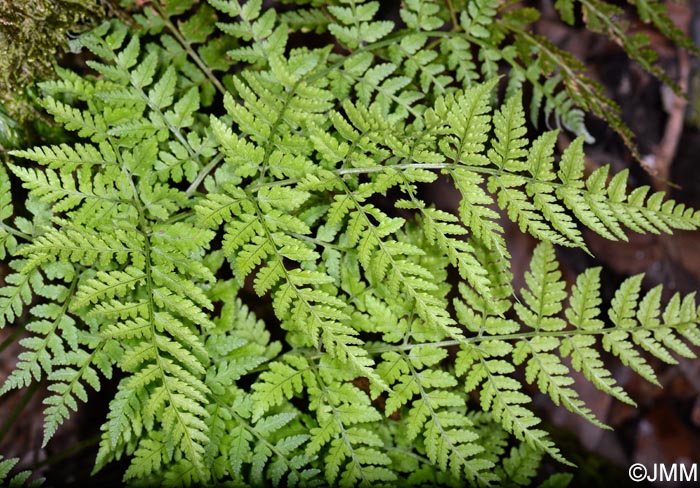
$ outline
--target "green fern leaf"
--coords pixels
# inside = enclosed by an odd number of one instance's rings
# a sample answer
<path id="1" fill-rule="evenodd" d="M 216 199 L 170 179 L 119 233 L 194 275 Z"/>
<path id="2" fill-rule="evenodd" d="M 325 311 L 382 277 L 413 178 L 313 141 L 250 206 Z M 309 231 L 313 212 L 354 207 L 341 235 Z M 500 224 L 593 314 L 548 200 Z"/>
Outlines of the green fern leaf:
<path id="1" fill-rule="evenodd" d="M 605 367 L 598 351 L 592 347 L 596 342 L 593 336 L 575 335 L 562 340 L 560 351 L 563 356 L 570 355 L 574 369 L 583 373 L 586 379 L 599 389 L 623 402 L 634 405 L 633 401 L 621 387 L 617 386 L 614 378 Z M 599 296 L 600 290 L 600 268 L 590 268 L 578 277 L 571 294 L 569 307 L 565 312 L 569 323 L 582 330 L 594 332 L 602 329 L 605 325 L 598 317 L 600 311 L 599 307 L 602 301 Z"/>
<path id="2" fill-rule="evenodd" d="M 43 485 L 45 479 L 41 478 L 37 478 L 33 480 L 29 480 L 33 473 L 27 470 L 15 473 L 10 478 L 10 473 L 20 460 L 17 458 L 6 459 L 0 455 L 0 483 L 4 486 L 8 486 L 8 488 L 20 488 L 25 486 L 29 488 L 37 488 Z"/>

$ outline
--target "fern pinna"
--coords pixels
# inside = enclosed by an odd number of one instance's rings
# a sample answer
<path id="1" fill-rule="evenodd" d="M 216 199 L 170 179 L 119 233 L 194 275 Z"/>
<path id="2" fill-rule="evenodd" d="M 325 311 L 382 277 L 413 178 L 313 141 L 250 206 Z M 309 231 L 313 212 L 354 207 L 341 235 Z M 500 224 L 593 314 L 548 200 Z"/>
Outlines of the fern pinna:
<path id="1" fill-rule="evenodd" d="M 380 485 L 401 482 L 418 485 L 528 485 L 544 454 L 570 465 L 539 423 L 517 370 L 555 402 L 603 427 L 573 388 L 572 368 L 605 393 L 633 404 L 603 363 L 601 348 L 651 382 L 657 382 L 646 353 L 670 363 L 676 355 L 695 357 L 688 345 L 700 345 L 699 312 L 693 295 L 675 296 L 662 308 L 660 287 L 643 291 L 641 275 L 624 280 L 604 315 L 599 268 L 586 269 L 569 291 L 558 269 L 555 246 L 586 248 L 582 226 L 610 239 L 626 239 L 624 229 L 652 233 L 699 227 L 700 213 L 641 187 L 627 192 L 625 171 L 611 176 L 607 165 L 585 174 L 583 113 L 604 98 L 586 99 L 567 77 L 525 67 L 527 61 L 546 64 L 544 42 L 528 33 L 531 10 L 502 10 L 499 2 L 404 2 L 399 13 L 405 28 L 378 18 L 379 1 L 307 2 L 303 9 L 263 10 L 261 1 L 209 0 L 209 4 L 190 2 L 155 3 L 139 17 L 138 35 L 120 23 L 106 23 L 76 42 L 94 54 L 87 77 L 58 67 L 58 79 L 41 84 L 43 108 L 76 137 L 77 142 L 18 150 L 0 171 L 0 251 L 12 269 L 0 291 L 0 324 L 16 321 L 29 309 L 23 352 L 1 393 L 43 380 L 47 385 L 44 444 L 102 381 L 118 372 L 119 383 L 104 424 L 95 470 L 124 457 L 131 459 L 123 479 L 136 485 Z M 509 253 L 497 207 L 524 232 L 539 239 L 522 290 L 512 290 Z M 556 129 L 529 139 L 521 86 L 532 87 L 531 117 L 543 110 L 580 135 L 555 159 Z M 461 196 L 457 216 L 422 200 L 420 189 L 442 175 L 450 180 Z M 247 286 L 273 308 L 275 321 L 258 321 L 238 295 Z M 290 33 L 330 35 L 334 44 L 316 48 L 292 46 Z M 15 214 L 10 191 L 19 181 L 30 193 L 21 210 L 32 218 Z M 498 68 L 510 65 L 504 97 L 497 96 Z M 571 476 L 557 473 L 544 485 L 565 486 Z M 447 279 L 449 269 L 457 270 L 459 283 Z M 521 48 L 503 44 L 513 34 Z"/>

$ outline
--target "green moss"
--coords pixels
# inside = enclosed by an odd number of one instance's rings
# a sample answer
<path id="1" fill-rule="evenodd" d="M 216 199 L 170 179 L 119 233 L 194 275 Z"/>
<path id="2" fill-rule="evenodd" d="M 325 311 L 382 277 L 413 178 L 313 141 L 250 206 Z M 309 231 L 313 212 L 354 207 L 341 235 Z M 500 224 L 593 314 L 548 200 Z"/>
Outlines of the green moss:
<path id="1" fill-rule="evenodd" d="M 28 89 L 34 81 L 51 75 L 53 63 L 56 55 L 68 50 L 70 37 L 86 29 L 105 13 L 105 7 L 97 0 L 3 0 L 0 4 L 0 52 L 4 53 L 0 58 L 0 102 L 13 117 L 21 121 L 27 118 L 31 111 L 28 101 Z"/>

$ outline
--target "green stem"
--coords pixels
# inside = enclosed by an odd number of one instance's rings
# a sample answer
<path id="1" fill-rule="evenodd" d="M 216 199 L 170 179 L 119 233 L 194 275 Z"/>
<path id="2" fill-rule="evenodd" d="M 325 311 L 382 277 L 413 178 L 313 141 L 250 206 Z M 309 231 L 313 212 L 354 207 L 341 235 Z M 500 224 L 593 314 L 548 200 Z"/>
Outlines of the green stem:
<path id="1" fill-rule="evenodd" d="M 410 350 L 416 347 L 432 346 L 437 347 L 445 347 L 456 346 L 471 343 L 477 343 L 483 341 L 512 341 L 524 339 L 529 339 L 537 337 L 558 337 L 562 338 L 571 337 L 582 335 L 597 335 L 606 334 L 616 330 L 623 330 L 630 333 L 641 330 L 647 330 L 652 331 L 660 329 L 658 325 L 652 326 L 640 326 L 629 328 L 612 327 L 595 330 L 575 329 L 555 331 L 535 331 L 496 335 L 482 335 L 471 337 L 465 337 L 458 340 L 454 339 L 428 343 L 422 343 L 391 345 L 384 344 L 377 347 L 368 347 L 367 350 L 370 354 L 379 354 L 384 352 L 402 350 Z M 696 323 L 694 322 L 683 323 L 665 326 L 663 328 L 680 328 Z"/>
<path id="2" fill-rule="evenodd" d="M 195 51 L 192 46 L 165 14 L 161 9 L 159 4 L 155 1 L 154 7 L 168 29 L 182 46 L 198 67 L 207 77 L 222 95 L 226 93 L 226 90 L 218 79 Z"/>
<path id="3" fill-rule="evenodd" d="M 293 464 L 293 460 L 288 458 L 282 451 L 278 449 L 277 445 L 272 443 L 265 437 L 251 424 L 244 418 L 237 413 L 233 409 L 227 408 L 226 410 L 247 430 L 253 435 L 268 449 L 279 459 L 287 465 L 288 469 L 300 479 L 301 475 L 297 467 Z"/>
<path id="4" fill-rule="evenodd" d="M 119 157 L 117 156 L 124 172 L 128 178 L 133 194 L 132 204 L 137 211 L 139 220 L 139 229 L 144 238 L 144 244 L 145 266 L 148 319 L 150 334 L 150 339 L 154 352 L 155 350 L 154 358 L 161 377 L 161 381 L 169 402 L 176 413 L 177 422 L 183 427 L 184 436 L 189 444 L 195 444 L 189 433 L 180 411 L 173 399 L 174 394 L 171 390 L 163 363 L 159 347 L 156 340 L 157 332 L 155 321 L 156 305 L 153 297 L 155 288 L 152 273 L 152 262 L 150 236 L 150 226 L 145 214 L 145 210 L 141 202 L 140 197 L 132 176 L 128 171 Z M 118 155 L 117 148 L 113 148 Z"/>
<path id="5" fill-rule="evenodd" d="M 446 3 L 449 11 L 452 24 L 452 31 L 454 31 L 459 28 L 459 22 L 454 5 L 452 0 L 446 0 Z"/>
<path id="6" fill-rule="evenodd" d="M 195 192 L 204 179 L 216 166 L 220 162 L 223 157 L 223 153 L 219 153 L 216 157 L 211 160 L 199 173 L 195 179 L 190 185 L 185 192 L 186 197 L 191 197 Z"/>
<path id="7" fill-rule="evenodd" d="M 334 244 L 330 242 L 325 242 L 315 238 L 306 235 L 300 234 L 293 232 L 288 232 L 288 236 L 289 235 L 297 239 L 304 240 L 318 246 L 340 250 L 347 250 L 349 249 Z"/>
<path id="8" fill-rule="evenodd" d="M 362 479 L 360 486 L 370 486 L 370 484 L 355 451 L 339 412 L 332 398 L 329 398 L 328 393 L 328 387 L 323 380 L 317 365 L 312 365 L 313 371 L 317 381 L 321 387 L 320 389 L 322 398 L 332 410 L 333 417 L 340 430 L 340 434 L 347 449 L 350 455 L 351 460 L 355 467 L 359 472 Z"/>
<path id="9" fill-rule="evenodd" d="M 451 463 L 461 463 L 462 467 L 465 469 L 472 479 L 479 481 L 479 485 L 486 484 L 486 480 L 482 479 L 478 472 L 471 470 L 469 466 L 467 456 L 463 455 L 450 437 L 442 423 L 432 403 L 429 395 L 421 381 L 421 377 L 406 353 L 402 350 L 401 355 L 410 372 L 419 391 L 423 404 L 427 409 L 434 426 L 437 428 L 444 442 L 451 451 Z"/>
<path id="10" fill-rule="evenodd" d="M 418 347 L 451 347 L 479 343 L 483 341 L 515 341 L 523 339 L 530 339 L 536 337 L 555 337 L 564 338 L 582 335 L 600 335 L 609 333 L 615 330 L 623 330 L 630 333 L 642 330 L 654 331 L 659 329 L 659 326 L 640 326 L 630 328 L 610 327 L 596 330 L 574 329 L 555 331 L 534 331 L 495 335 L 479 335 L 457 339 L 449 339 L 433 342 L 390 344 L 369 345 L 365 348 L 369 354 L 375 355 L 393 351 L 408 351 Z M 292 354 L 302 354 L 306 359 L 313 360 L 318 359 L 326 354 L 311 348 L 296 348 L 288 352 Z M 663 326 L 663 328 L 670 328 L 677 329 L 696 324 L 692 321 Z"/>
<path id="11" fill-rule="evenodd" d="M 20 231 L 8 225 L 3 222 L 0 222 L 0 227 L 8 233 L 17 237 L 19 237 L 25 240 L 32 240 L 33 236 L 30 235 Z"/>

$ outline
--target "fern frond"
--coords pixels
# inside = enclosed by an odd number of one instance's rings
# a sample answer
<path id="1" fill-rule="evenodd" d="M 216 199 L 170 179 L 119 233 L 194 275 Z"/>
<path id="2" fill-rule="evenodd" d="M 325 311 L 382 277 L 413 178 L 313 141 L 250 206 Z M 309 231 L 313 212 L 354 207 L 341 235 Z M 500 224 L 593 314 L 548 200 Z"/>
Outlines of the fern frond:
<path id="1" fill-rule="evenodd" d="M 30 480 L 32 473 L 26 470 L 14 473 L 10 477 L 10 473 L 20 460 L 17 458 L 6 459 L 0 454 L 0 483 L 9 488 L 21 488 L 25 486 L 28 488 L 37 488 L 43 485 L 44 479 L 40 478 Z"/>
<path id="2" fill-rule="evenodd" d="M 88 111 L 82 111 L 64 103 L 51 97 L 43 99 L 42 106 L 48 112 L 59 122 L 63 124 L 66 129 L 77 132 L 80 137 L 89 137 L 93 142 L 98 143 L 105 141 L 107 137 L 107 126 L 103 117 L 97 114 L 93 114 Z"/>
<path id="3" fill-rule="evenodd" d="M 373 408 L 367 395 L 348 383 L 335 386 L 324 386 L 319 399 L 318 414 L 319 425 L 310 430 L 310 438 L 306 448 L 306 455 L 313 456 L 324 448 L 325 477 L 328 484 L 337 483 L 341 486 L 371 485 L 373 483 L 396 480 L 394 473 L 385 466 L 391 465 L 391 460 L 387 454 L 378 448 L 384 446 L 381 438 L 374 432 L 366 428 L 367 424 L 381 419 L 379 412 Z"/>
<path id="4" fill-rule="evenodd" d="M 573 220 L 565 211 L 564 207 L 557 203 L 556 197 L 552 194 L 554 189 L 545 183 L 555 179 L 552 155 L 557 133 L 549 131 L 545 133 L 533 142 L 527 161 L 528 170 L 536 182 L 526 183 L 526 190 L 529 196 L 533 199 L 533 203 L 536 208 L 540 209 L 544 218 L 551 223 L 552 228 L 560 234 L 561 238 L 556 238 L 557 242 L 572 246 L 586 248 L 583 239 Z M 556 239 L 550 239 L 553 243 Z"/>
<path id="5" fill-rule="evenodd" d="M 6 171 L 4 165 L 0 165 L 0 259 L 5 259 L 8 252 L 12 254 L 16 248 L 17 242 L 16 238 L 7 226 L 4 221 L 12 217 L 14 210 L 12 203 L 12 197 L 10 180 Z"/>
<path id="6" fill-rule="evenodd" d="M 566 298 L 565 285 L 561 278 L 561 273 L 558 268 L 553 246 L 548 243 L 542 243 L 535 248 L 530 265 L 530 270 L 524 275 L 528 289 L 522 289 L 523 303 L 514 303 L 514 309 L 524 324 L 536 330 L 553 331 L 559 331 L 564 329 L 566 323 L 557 315 L 562 309 L 562 301 Z"/>
<path id="7" fill-rule="evenodd" d="M 633 401 L 621 387 L 616 385 L 616 381 L 610 371 L 606 369 L 598 351 L 592 347 L 597 342 L 592 335 L 574 335 L 563 340 L 560 351 L 563 356 L 570 356 L 573 368 L 583 373 L 584 377 L 600 390 L 626 403 L 634 405 Z M 565 310 L 566 317 L 569 323 L 579 329 L 592 332 L 600 330 L 604 327 L 604 322 L 597 318 L 600 313 L 599 307 L 602 301 L 600 297 L 600 268 L 591 268 L 578 276 L 569 300 L 569 307 Z"/>
<path id="8" fill-rule="evenodd" d="M 445 119 L 450 131 L 441 140 L 439 144 L 442 154 L 455 162 L 470 166 L 480 166 L 487 165 L 488 161 L 484 154 L 486 141 L 491 128 L 490 117 L 491 109 L 489 103 L 490 95 L 496 84 L 497 78 L 488 82 L 477 85 L 465 91 L 453 100 L 449 98 L 444 100 L 438 99 L 435 105 L 435 116 Z"/>
<path id="9" fill-rule="evenodd" d="M 106 298 L 120 298 L 125 296 L 129 290 L 133 290 L 135 286 L 145 280 L 146 274 L 140 269 L 133 267 L 127 267 L 124 271 L 98 272 L 96 276 L 88 280 L 79 286 L 74 305 L 77 308 L 89 303 L 94 303 Z"/>
<path id="10" fill-rule="evenodd" d="M 50 376 L 56 367 L 72 363 L 66 362 L 65 357 L 70 351 L 74 352 L 81 351 L 79 347 L 79 333 L 74 319 L 67 313 L 75 287 L 77 283 L 77 278 L 73 278 L 73 284 L 69 287 L 58 285 L 54 286 L 51 298 L 59 302 L 64 302 L 62 306 L 54 302 L 36 306 L 31 309 L 31 313 L 39 320 L 30 321 L 26 326 L 27 331 L 34 335 L 23 339 L 19 342 L 26 350 L 19 355 L 19 361 L 16 367 L 5 380 L 0 391 L 0 395 L 4 394 L 10 390 L 28 386 L 34 381 L 40 381 L 44 375 Z"/>
<path id="11" fill-rule="evenodd" d="M 504 475 L 501 479 L 508 479 L 512 483 L 519 486 L 528 486 L 532 484 L 532 479 L 537 473 L 537 468 L 541 458 L 541 454 L 533 449 L 528 444 L 524 443 L 519 446 L 511 448 L 509 456 L 503 459 L 503 468 Z"/>
<path id="12" fill-rule="evenodd" d="M 379 1 L 360 1 L 352 6 L 330 6 L 328 10 L 336 21 L 329 24 L 328 28 L 340 44 L 352 49 L 368 43 L 372 43 L 384 37 L 393 30 L 394 24 L 390 21 L 372 21 L 379 8 Z"/>
<path id="13" fill-rule="evenodd" d="M 641 288 L 642 275 L 636 275 L 624 281 L 615 294 L 609 314 L 611 320 L 619 328 L 603 337 L 603 345 L 606 350 L 618 357 L 627 366 L 652 383 L 659 384 L 655 374 L 645 358 L 641 356 L 628 339 L 629 333 L 625 330 L 635 327 L 635 313 Z"/>
<path id="14" fill-rule="evenodd" d="M 144 254 L 137 235 L 123 232 L 105 233 L 103 237 L 95 237 L 85 229 L 74 227 L 63 230 L 52 230 L 35 239 L 33 243 L 22 248 L 20 255 L 30 256 L 44 255 L 46 260 L 57 260 L 80 263 L 89 266 L 94 264 L 98 261 L 104 266 L 113 261 L 123 264 L 129 259 L 131 254 Z"/>
<path id="15" fill-rule="evenodd" d="M 464 404 L 464 398 L 448 389 L 456 385 L 456 381 L 452 375 L 446 372 L 427 369 L 444 359 L 447 354 L 445 350 L 427 347 L 413 348 L 408 355 L 391 352 L 383 355 L 384 361 L 378 366 L 378 370 L 392 388 L 386 402 L 386 413 L 390 414 L 410 402 L 407 414 L 408 439 L 412 440 L 422 433 L 424 440 L 424 449 L 429 460 L 444 471 L 449 471 L 457 480 L 465 477 L 472 483 L 489 483 L 492 479 L 487 471 L 494 465 L 479 456 L 484 449 L 477 444 L 478 435 L 470 429 L 472 423 L 458 411 Z"/>
<path id="16" fill-rule="evenodd" d="M 44 412 L 45 418 L 43 446 L 45 446 L 55 433 L 60 425 L 70 416 L 70 410 L 77 411 L 77 405 L 76 398 L 83 402 L 88 402 L 88 396 L 82 382 L 89 384 L 96 391 L 100 391 L 100 382 L 96 367 L 106 378 L 111 379 L 112 365 L 109 355 L 102 351 L 104 344 L 99 344 L 89 353 L 83 350 L 71 351 L 62 358 L 62 367 L 56 369 L 48 374 L 49 385 L 48 389 L 51 393 L 43 402 L 47 407 Z"/>
<path id="17" fill-rule="evenodd" d="M 74 170 L 80 166 L 87 166 L 116 164 L 116 157 L 110 146 L 106 144 L 102 144 L 98 147 L 90 144 L 78 144 L 74 145 L 62 144 L 51 146 L 41 146 L 24 150 L 12 151 L 12 155 L 37 162 L 52 169 L 59 169 L 65 172 Z"/>
<path id="18" fill-rule="evenodd" d="M 281 404 L 286 399 L 291 399 L 293 395 L 302 391 L 304 384 L 309 382 L 309 365 L 304 357 L 286 354 L 283 362 L 275 362 L 271 363 L 268 370 L 261 374 L 261 379 L 253 387 L 254 391 L 253 396 L 254 403 L 253 410 L 253 421 L 258 419 L 271 408 Z"/>
<path id="19" fill-rule="evenodd" d="M 55 204 L 58 212 L 72 210 L 86 199 L 97 199 L 106 200 L 112 205 L 119 202 L 108 193 L 111 189 L 102 187 L 102 178 L 98 177 L 95 182 L 90 181 L 91 175 L 85 171 L 78 174 L 78 185 L 76 185 L 74 175 L 69 172 L 57 173 L 50 169 L 41 171 L 15 166 L 10 166 L 15 175 L 22 179 L 26 188 L 33 192 L 45 202 Z"/>
<path id="20" fill-rule="evenodd" d="M 632 145 L 616 106 L 574 57 L 531 32 L 538 11 L 488 0 L 406 1 L 397 7 L 402 24 L 389 21 L 381 1 L 284 0 L 273 9 L 261 0 L 154 2 L 135 17 L 135 25 L 107 22 L 71 44 L 89 50 L 87 76 L 58 68 L 59 80 L 41 84 L 43 108 L 73 136 L 61 143 L 11 152 L 0 170 L 0 254 L 10 265 L 0 289 L 0 325 L 27 318 L 23 350 L 0 393 L 41 381 L 47 382 L 45 441 L 116 367 L 119 378 L 102 430 L 95 470 L 127 457 L 123 481 L 137 485 L 188 486 L 301 485 L 382 485 L 401 481 L 411 485 L 525 485 L 532 482 L 544 454 L 567 463 L 530 408 L 525 382 L 534 383 L 555 402 L 601 426 L 573 388 L 572 368 L 606 394 L 632 404 L 601 358 L 600 347 L 644 377 L 655 382 L 648 354 L 670 363 L 700 346 L 700 321 L 694 295 L 676 296 L 663 308 L 661 288 L 644 289 L 641 276 L 625 280 L 605 311 L 598 268 L 583 272 L 568 293 L 557 262 L 554 244 L 587 249 L 579 223 L 608 239 L 625 239 L 625 229 L 648 234 L 700 228 L 700 213 L 644 188 L 626 188 L 627 171 L 611 176 L 609 166 L 584 174 L 585 111 L 603 117 Z M 539 242 L 516 297 L 502 213 Z M 619 38 L 624 29 L 600 15 L 618 11 L 601 0 L 580 0 L 590 25 L 613 36 L 655 70 L 644 41 Z M 633 0 L 643 18 L 678 40 L 660 7 Z M 425 200 L 435 186 L 448 184 L 459 194 L 454 208 Z M 530 94 L 529 118 L 558 128 L 528 135 L 522 92 Z M 562 128 L 578 135 L 558 159 L 554 144 Z M 29 192 L 22 209 L 11 195 L 16 179 Z M 269 309 L 262 322 L 242 302 L 257 296 L 256 308 Z M 571 21 L 573 1 L 559 0 L 556 7 Z M 553 476 L 543 486 L 566 485 L 568 476 Z"/>
<path id="21" fill-rule="evenodd" d="M 233 23 L 218 22 L 217 26 L 220 30 L 234 38 L 244 41 L 254 41 L 248 46 L 239 47 L 226 52 L 235 61 L 242 61 L 258 65 L 265 64 L 271 55 L 282 54 L 287 40 L 287 34 L 286 29 L 279 25 L 275 26 L 277 16 L 275 10 L 270 9 L 261 14 L 261 2 L 254 0 L 241 5 L 237 0 L 211 0 L 212 6 L 234 18 L 238 17 L 240 21 Z"/>
<path id="22" fill-rule="evenodd" d="M 6 283 L 0 290 L 0 325 L 4 326 L 8 322 L 12 321 L 21 315 L 25 305 L 31 302 L 33 294 L 33 289 L 40 288 L 43 284 L 42 276 L 37 267 L 23 260 L 14 260 L 9 264 L 14 270 L 21 269 L 21 272 L 11 273 L 4 278 Z"/>
<path id="23" fill-rule="evenodd" d="M 488 278 L 488 272 L 476 255 L 474 248 L 467 242 L 458 238 L 468 232 L 458 224 L 458 218 L 451 214 L 437 209 L 429 208 L 420 208 L 421 212 L 424 217 L 422 221 L 426 236 L 431 244 L 436 244 L 448 257 L 451 263 L 458 271 L 461 277 L 469 282 L 474 289 L 480 291 L 484 296 L 489 297 L 491 284 Z"/>
<path id="24" fill-rule="evenodd" d="M 456 371 L 458 375 L 467 374 L 465 381 L 465 391 L 470 392 L 481 385 L 480 396 L 482 409 L 492 413 L 496 421 L 500 422 L 504 429 L 520 440 L 527 443 L 535 449 L 545 452 L 563 464 L 570 464 L 561 454 L 559 450 L 549 438 L 546 432 L 535 427 L 542 422 L 532 411 L 522 405 L 531 402 L 530 396 L 522 392 L 520 382 L 509 376 L 516 370 L 511 363 L 497 357 L 506 355 L 512 351 L 510 344 L 496 341 L 489 349 L 481 351 L 477 348 L 461 349 L 457 356 Z"/>

